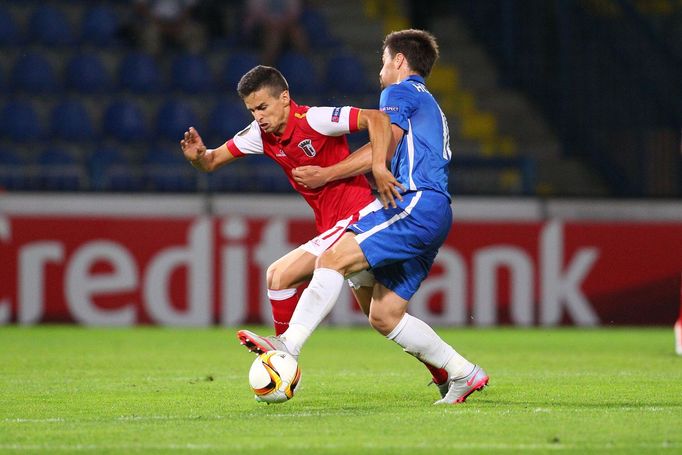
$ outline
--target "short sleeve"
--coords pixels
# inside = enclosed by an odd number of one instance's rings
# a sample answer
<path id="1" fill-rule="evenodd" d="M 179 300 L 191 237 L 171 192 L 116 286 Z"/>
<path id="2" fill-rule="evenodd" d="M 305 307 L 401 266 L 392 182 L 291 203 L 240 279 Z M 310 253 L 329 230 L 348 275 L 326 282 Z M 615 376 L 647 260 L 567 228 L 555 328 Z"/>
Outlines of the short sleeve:
<path id="1" fill-rule="evenodd" d="M 383 90 L 380 97 L 380 110 L 389 116 L 391 123 L 396 125 L 406 131 L 409 129 L 408 120 L 413 114 L 416 103 L 416 94 L 405 84 L 396 84 L 388 87 Z"/>
<path id="2" fill-rule="evenodd" d="M 329 136 L 338 136 L 354 132 L 358 130 L 358 117 L 360 109 L 348 106 L 342 107 L 312 107 L 307 111 L 306 116 L 307 121 L 311 128 L 321 134 Z"/>
<path id="3" fill-rule="evenodd" d="M 226 144 L 228 149 L 233 156 L 237 157 L 249 154 L 263 154 L 264 152 L 260 127 L 256 121 L 254 121 L 248 126 L 236 134 L 232 139 L 228 140 Z"/>

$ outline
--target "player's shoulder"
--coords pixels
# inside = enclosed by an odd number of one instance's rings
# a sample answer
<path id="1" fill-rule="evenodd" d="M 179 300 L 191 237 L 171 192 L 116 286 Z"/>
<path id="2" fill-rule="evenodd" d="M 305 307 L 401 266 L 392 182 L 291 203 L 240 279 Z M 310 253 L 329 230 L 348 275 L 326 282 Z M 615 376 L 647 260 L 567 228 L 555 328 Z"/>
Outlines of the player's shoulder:
<path id="1" fill-rule="evenodd" d="M 385 99 L 409 99 L 417 97 L 419 93 L 419 91 L 411 81 L 406 80 L 399 83 L 391 85 L 385 88 L 382 92 L 381 97 Z"/>

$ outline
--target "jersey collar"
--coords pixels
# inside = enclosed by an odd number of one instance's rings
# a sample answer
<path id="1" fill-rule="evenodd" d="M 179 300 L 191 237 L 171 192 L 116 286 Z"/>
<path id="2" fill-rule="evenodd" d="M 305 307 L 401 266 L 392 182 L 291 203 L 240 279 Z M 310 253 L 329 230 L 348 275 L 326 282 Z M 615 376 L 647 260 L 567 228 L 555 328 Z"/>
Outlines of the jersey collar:
<path id="1" fill-rule="evenodd" d="M 425 85 L 425 81 L 423 77 L 417 74 L 412 74 L 408 76 L 404 81 L 406 81 L 410 80 L 418 82 L 424 85 Z"/>

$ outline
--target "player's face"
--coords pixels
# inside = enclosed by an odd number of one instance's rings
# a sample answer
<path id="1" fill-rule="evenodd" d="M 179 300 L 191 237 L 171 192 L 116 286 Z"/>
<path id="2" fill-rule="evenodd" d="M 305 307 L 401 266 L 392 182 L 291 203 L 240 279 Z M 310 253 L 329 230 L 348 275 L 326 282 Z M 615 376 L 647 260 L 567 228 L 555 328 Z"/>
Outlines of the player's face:
<path id="1" fill-rule="evenodd" d="M 380 84 L 382 89 L 397 82 L 398 82 L 398 72 L 396 68 L 395 61 L 395 57 L 392 58 L 388 48 L 385 48 L 382 57 L 382 63 L 383 65 L 379 75 L 380 77 Z"/>
<path id="2" fill-rule="evenodd" d="M 263 131 L 267 133 L 280 134 L 285 130 L 289 112 L 289 93 L 285 90 L 278 96 L 273 95 L 270 88 L 264 87 L 252 93 L 243 99 L 247 108 L 251 113 Z"/>

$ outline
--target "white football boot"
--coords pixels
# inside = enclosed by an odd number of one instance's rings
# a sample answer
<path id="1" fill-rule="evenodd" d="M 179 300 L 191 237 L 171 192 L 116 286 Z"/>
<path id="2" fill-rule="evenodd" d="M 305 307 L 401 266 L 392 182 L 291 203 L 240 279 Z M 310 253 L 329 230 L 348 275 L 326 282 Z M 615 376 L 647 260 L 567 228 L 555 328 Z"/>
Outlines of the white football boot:
<path id="1" fill-rule="evenodd" d="M 448 388 L 442 399 L 435 402 L 434 404 L 450 404 L 463 403 L 469 395 L 476 391 L 482 390 L 489 383 L 489 377 L 481 367 L 475 365 L 472 371 L 464 377 L 452 378 L 447 382 Z M 439 389 L 442 395 L 443 390 L 439 384 Z"/>
<path id="2" fill-rule="evenodd" d="M 298 356 L 291 354 L 283 340 L 277 336 L 261 336 L 247 330 L 239 330 L 237 333 L 237 337 L 242 345 L 246 347 L 249 351 L 260 354 L 274 350 L 283 351 L 289 353 L 298 361 Z"/>

